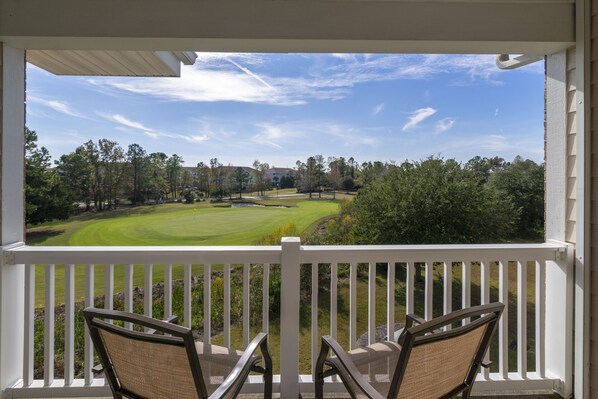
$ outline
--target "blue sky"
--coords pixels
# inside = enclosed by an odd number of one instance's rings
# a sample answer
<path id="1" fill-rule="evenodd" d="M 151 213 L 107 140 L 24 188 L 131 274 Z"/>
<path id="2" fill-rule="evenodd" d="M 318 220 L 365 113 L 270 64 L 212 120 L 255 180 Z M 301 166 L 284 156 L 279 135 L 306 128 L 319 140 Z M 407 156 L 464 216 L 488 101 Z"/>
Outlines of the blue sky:
<path id="1" fill-rule="evenodd" d="M 55 76 L 29 64 L 27 72 L 27 126 L 38 132 L 39 144 L 47 147 L 54 159 L 90 139 L 106 138 L 117 141 L 125 150 L 130 143 L 140 144 L 149 153 L 158 151 L 182 156 L 187 167 L 217 157 L 223 164 L 250 165 L 256 159 L 280 167 L 292 167 L 298 159 L 304 160 L 311 155 L 354 157 L 358 162 L 378 160 L 391 161 L 417 160 L 433 155 L 465 161 L 474 156 L 500 156 L 511 161 L 517 154 L 541 163 L 543 159 L 543 104 L 544 66 L 542 62 L 512 71 L 498 71 L 492 55 L 390 55 L 348 54 L 241 54 L 199 53 L 195 66 L 182 66 L 181 78 L 71 77 Z"/>

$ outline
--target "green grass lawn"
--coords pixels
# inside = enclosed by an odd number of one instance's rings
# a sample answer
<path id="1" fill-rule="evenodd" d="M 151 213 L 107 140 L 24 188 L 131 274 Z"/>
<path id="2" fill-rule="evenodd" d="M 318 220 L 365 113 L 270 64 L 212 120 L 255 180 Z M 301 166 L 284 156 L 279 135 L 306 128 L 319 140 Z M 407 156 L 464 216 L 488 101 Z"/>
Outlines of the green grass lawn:
<path id="1" fill-rule="evenodd" d="M 232 208 L 212 205 L 208 203 L 184 204 L 169 204 L 132 208 L 111 212 L 82 215 L 67 221 L 48 223 L 28 230 L 28 245 L 62 246 L 110 246 L 121 245 L 128 246 L 203 245 L 252 245 L 258 239 L 287 224 L 293 223 L 300 232 L 308 229 L 320 220 L 338 212 L 339 207 L 338 202 L 329 200 L 309 200 L 293 198 L 267 201 L 267 205 L 285 205 L 289 208 L 271 207 L 256 207 Z M 36 270 L 36 305 L 42 305 L 44 292 L 44 266 L 39 266 Z M 58 266 L 56 270 L 56 303 L 64 303 L 64 268 Z M 77 265 L 75 275 L 76 297 L 82 299 L 84 287 L 84 265 Z M 95 267 L 95 290 L 97 296 L 103 293 L 103 265 Z M 115 272 L 115 292 L 122 291 L 124 266 L 117 266 Z M 136 266 L 134 276 L 134 286 L 143 286 L 143 266 Z M 154 265 L 154 282 L 163 281 L 162 265 Z M 173 278 L 182 278 L 182 268 L 173 268 Z M 195 272 L 201 270 L 196 267 Z"/>

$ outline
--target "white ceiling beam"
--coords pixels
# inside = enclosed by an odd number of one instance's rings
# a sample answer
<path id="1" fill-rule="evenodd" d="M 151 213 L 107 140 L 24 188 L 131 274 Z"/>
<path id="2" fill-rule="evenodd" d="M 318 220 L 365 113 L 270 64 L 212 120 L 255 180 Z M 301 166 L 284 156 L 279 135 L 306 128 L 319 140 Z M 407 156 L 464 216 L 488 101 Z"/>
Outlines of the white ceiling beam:
<path id="1" fill-rule="evenodd" d="M 574 43 L 574 4 L 569 1 L 452 1 L 300 0 L 21 0 L 0 0 L 0 40 L 18 48 L 33 49 L 212 51 L 288 52 L 407 52 L 430 53 L 553 53 Z"/>

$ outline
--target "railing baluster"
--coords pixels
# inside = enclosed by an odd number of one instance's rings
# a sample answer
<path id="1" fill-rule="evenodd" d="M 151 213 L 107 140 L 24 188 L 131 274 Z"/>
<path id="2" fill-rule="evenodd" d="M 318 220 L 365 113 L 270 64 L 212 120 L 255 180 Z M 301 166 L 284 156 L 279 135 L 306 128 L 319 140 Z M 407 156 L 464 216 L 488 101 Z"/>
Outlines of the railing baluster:
<path id="1" fill-rule="evenodd" d="M 263 272 L 262 291 L 263 295 L 262 308 L 262 331 L 269 334 L 269 273 L 270 271 L 269 264 L 263 264 Z"/>
<path id="2" fill-rule="evenodd" d="M 113 310 L 114 304 L 114 264 L 109 264 L 104 266 L 104 308 L 109 310 Z M 104 380 L 105 385 L 108 385 L 108 379 Z M 114 322 L 111 320 L 107 321 L 112 324 Z"/>
<path id="3" fill-rule="evenodd" d="M 35 304 L 35 264 L 27 264 L 25 267 L 25 275 L 24 320 L 24 353 L 23 376 L 23 385 L 26 387 L 31 385 L 33 381 L 34 357 L 34 338 Z"/>
<path id="4" fill-rule="evenodd" d="M 546 274 L 545 262 L 535 261 L 536 273 L 535 312 L 535 342 L 536 364 L 536 372 L 538 377 L 545 378 L 545 308 L 546 288 L 545 284 Z"/>
<path id="5" fill-rule="evenodd" d="M 433 317 L 433 277 L 434 279 L 433 272 L 433 261 L 425 261 L 425 305 L 424 318 L 427 320 L 431 320 Z"/>
<path id="6" fill-rule="evenodd" d="M 224 283 L 223 292 L 224 296 L 223 303 L 223 317 L 224 319 L 223 324 L 224 346 L 229 347 L 230 345 L 230 311 L 231 309 L 230 290 L 231 264 L 225 264 L 223 273 L 224 277 Z"/>
<path id="7" fill-rule="evenodd" d="M 124 311 L 133 313 L 133 278 L 134 268 L 133 264 L 127 264 L 125 267 L 125 274 L 124 278 L 125 282 L 124 289 Z M 125 322 L 125 328 L 129 329 L 133 329 L 132 323 L 128 322 Z"/>
<path id="8" fill-rule="evenodd" d="M 211 341 L 211 264 L 203 264 L 204 277 L 203 298 L 203 334 L 204 332 L 203 342 L 209 344 Z"/>
<path id="9" fill-rule="evenodd" d="M 337 290 L 338 286 L 338 263 L 331 263 L 331 280 L 330 293 L 331 297 L 330 299 L 331 303 L 330 318 L 330 334 L 333 338 L 337 339 L 337 320 L 338 314 L 337 302 L 338 294 Z"/>
<path id="10" fill-rule="evenodd" d="M 394 262 L 388 261 L 387 272 L 387 341 L 394 341 L 395 308 L 395 268 L 396 266 Z"/>
<path id="11" fill-rule="evenodd" d="M 75 296 L 75 264 L 65 265 L 65 320 L 65 333 L 64 356 L 64 374 L 65 386 L 68 386 L 72 384 L 74 379 L 74 340 Z"/>
<path id="12" fill-rule="evenodd" d="M 482 305 L 488 304 L 490 300 L 490 284 L 490 271 L 489 267 L 490 263 L 488 260 L 485 260 L 480 262 L 480 278 L 481 282 L 480 289 L 481 290 L 480 295 L 481 295 L 480 300 Z M 489 378 L 489 368 L 482 368 L 482 374 L 486 380 Z M 485 360 L 487 363 L 490 359 L 490 347 L 488 347 L 488 350 L 485 356 Z"/>
<path id="13" fill-rule="evenodd" d="M 192 264 L 184 264 L 184 282 L 183 280 L 184 287 L 184 295 L 183 302 L 184 311 L 183 309 L 184 317 L 184 326 L 191 329 L 192 315 L 191 299 L 192 271 Z"/>
<path id="14" fill-rule="evenodd" d="M 49 264 L 45 266 L 45 300 L 44 323 L 44 386 L 50 386 L 54 380 L 54 349 L 55 299 L 55 264 Z"/>
<path id="15" fill-rule="evenodd" d="M 356 324 L 357 302 L 357 263 L 350 263 L 350 273 L 349 296 L 350 307 L 349 324 L 349 347 L 351 350 L 355 348 L 355 344 L 357 339 L 356 330 Z"/>
<path id="16" fill-rule="evenodd" d="M 109 264 L 104 266 L 104 308 L 109 310 L 113 310 L 114 296 L 114 264 Z"/>
<path id="17" fill-rule="evenodd" d="M 94 377 L 92 369 L 94 365 L 94 352 L 93 343 L 89 334 L 88 328 L 86 324 L 85 329 L 84 365 L 84 373 L 85 385 L 91 385 L 93 381 Z M 85 267 L 85 307 L 94 306 L 94 264 L 87 264 Z"/>
<path id="18" fill-rule="evenodd" d="M 172 313 L 172 264 L 165 264 L 164 267 L 164 314 L 165 318 L 171 317 Z"/>
<path id="19" fill-rule="evenodd" d="M 318 292 L 319 288 L 318 283 L 318 272 L 319 264 L 316 263 L 311 265 L 311 333 L 311 354 L 312 374 L 314 373 L 316 360 L 318 355 L 319 345 L 319 336 L 318 313 Z"/>
<path id="20" fill-rule="evenodd" d="M 152 317 L 153 313 L 153 264 L 146 264 L 144 270 L 144 315 L 148 317 Z M 145 332 L 149 328 L 144 328 Z"/>
<path id="21" fill-rule="evenodd" d="M 518 285 L 517 296 L 517 360 L 518 358 L 517 368 L 519 376 L 523 379 L 527 378 L 527 262 L 518 260 L 517 263 L 517 283 Z"/>
<path id="22" fill-rule="evenodd" d="M 502 316 L 499 321 L 499 372 L 503 379 L 508 379 L 509 365 L 508 358 L 508 309 L 508 281 L 508 260 L 503 260 L 499 262 L 499 301 L 503 303 L 505 306 Z"/>
<path id="23" fill-rule="evenodd" d="M 414 314 L 414 264 L 411 262 L 407 262 L 406 265 L 406 314 Z"/>
<path id="24" fill-rule="evenodd" d="M 370 345 L 375 343 L 375 334 L 376 328 L 375 315 L 376 304 L 375 300 L 376 278 L 376 263 L 374 262 L 369 263 L 368 284 L 368 344 Z"/>
<path id="25" fill-rule="evenodd" d="M 246 348 L 249 344 L 250 322 L 250 264 L 244 264 L 243 267 L 243 347 Z"/>
<path id="26" fill-rule="evenodd" d="M 469 308 L 471 305 L 471 263 L 467 261 L 462 261 L 462 309 Z M 468 324 L 471 319 L 467 318 L 463 320 L 463 324 Z"/>
<path id="27" fill-rule="evenodd" d="M 443 263 L 443 314 L 446 315 L 452 311 L 452 261 L 448 261 L 444 260 Z M 449 331 L 452 326 L 448 325 L 445 327 L 445 331 Z"/>

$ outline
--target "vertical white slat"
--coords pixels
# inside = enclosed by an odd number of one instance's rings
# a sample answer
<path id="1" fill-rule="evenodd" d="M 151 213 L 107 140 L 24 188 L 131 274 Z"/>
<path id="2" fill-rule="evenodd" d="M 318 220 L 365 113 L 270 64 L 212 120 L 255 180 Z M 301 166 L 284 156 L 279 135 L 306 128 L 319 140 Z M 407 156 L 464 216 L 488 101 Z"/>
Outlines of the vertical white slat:
<path id="1" fill-rule="evenodd" d="M 243 267 L 243 347 L 245 348 L 249 345 L 250 325 L 250 264 L 244 264 Z"/>
<path id="2" fill-rule="evenodd" d="M 45 266 L 45 301 L 44 324 L 44 386 L 50 386 L 54 380 L 54 347 L 55 301 L 55 264 L 49 264 Z"/>
<path id="3" fill-rule="evenodd" d="M 104 266 L 104 308 L 108 310 L 113 310 L 114 306 L 114 264 L 109 264 Z"/>
<path id="4" fill-rule="evenodd" d="M 34 349 L 34 337 L 35 293 L 35 264 L 27 264 L 25 267 L 25 287 L 24 310 L 24 352 L 23 375 L 23 384 L 25 387 L 30 386 L 33 381 Z"/>
<path id="5" fill-rule="evenodd" d="M 94 365 L 94 351 L 93 344 L 87 326 L 85 326 L 84 364 L 84 375 L 85 385 L 91 385 L 93 381 L 94 377 L 92 369 Z M 94 264 L 85 264 L 85 307 L 94 306 Z"/>
<path id="6" fill-rule="evenodd" d="M 153 264 L 145 264 L 144 271 L 144 315 L 148 317 L 152 317 L 153 313 Z"/>
<path id="7" fill-rule="evenodd" d="M 368 344 L 371 345 L 375 343 L 375 337 L 376 325 L 375 321 L 376 313 L 375 315 L 376 305 L 375 298 L 376 278 L 376 263 L 374 262 L 369 263 L 368 284 Z"/>
<path id="8" fill-rule="evenodd" d="M 481 282 L 480 289 L 480 300 L 482 305 L 488 304 L 490 299 L 490 274 L 489 267 L 490 263 L 487 259 L 480 262 L 480 278 Z M 481 372 L 484 378 L 487 379 L 489 378 L 489 368 L 481 368 Z M 485 356 L 485 360 L 487 363 L 490 359 L 490 346 Z"/>
<path id="9" fill-rule="evenodd" d="M 224 296 L 223 303 L 223 316 L 224 320 L 223 323 L 224 347 L 230 347 L 230 313 L 231 309 L 230 290 L 231 266 L 230 264 L 225 264 L 223 273 L 224 277 L 224 287 L 223 291 Z"/>
<path id="10" fill-rule="evenodd" d="M 535 343 L 536 365 L 536 372 L 539 378 L 545 378 L 545 309 L 546 288 L 545 284 L 546 276 L 545 262 L 540 262 L 536 261 L 536 274 L 535 311 Z"/>
<path id="11" fill-rule="evenodd" d="M 426 261 L 425 264 L 425 313 L 424 318 L 427 320 L 431 320 L 433 317 L 433 279 L 434 275 L 433 270 L 433 261 Z"/>
<path id="12" fill-rule="evenodd" d="M 209 344 L 211 341 L 211 264 L 204 264 L 203 268 L 204 274 L 203 299 L 203 329 L 204 333 L 203 342 Z"/>
<path id="13" fill-rule="evenodd" d="M 263 295 L 262 308 L 262 332 L 269 333 L 269 275 L 270 271 L 269 264 L 263 264 L 263 279 L 262 284 L 263 282 L 262 291 Z"/>
<path id="14" fill-rule="evenodd" d="M 351 351 L 353 348 L 354 350 L 357 338 L 356 331 L 357 297 L 357 263 L 350 263 L 350 273 L 349 296 L 350 307 L 349 324 L 349 347 Z"/>
<path id="15" fill-rule="evenodd" d="M 390 261 L 388 262 L 387 277 L 387 341 L 394 341 L 395 307 L 395 268 L 396 266 L 394 262 Z"/>
<path id="16" fill-rule="evenodd" d="M 314 372 L 320 343 L 319 339 L 318 308 L 318 292 L 319 288 L 318 283 L 318 269 L 319 265 L 316 263 L 311 265 L 311 352 L 312 376 Z"/>
<path id="17" fill-rule="evenodd" d="M 465 261 L 461 262 L 462 266 L 462 308 L 465 309 L 471 307 L 471 262 Z M 463 320 L 463 324 L 469 323 L 470 319 L 468 318 Z"/>
<path id="18" fill-rule="evenodd" d="M 165 264 L 164 267 L 164 314 L 165 318 L 172 316 L 172 264 Z"/>
<path id="19" fill-rule="evenodd" d="M 518 286 L 517 293 L 517 361 L 517 368 L 520 378 L 525 379 L 527 376 L 527 262 L 517 260 L 517 282 Z"/>
<path id="20" fill-rule="evenodd" d="M 503 260 L 499 262 L 499 301 L 505 305 L 505 306 L 502 316 L 499 321 L 499 373 L 503 379 L 508 379 L 509 366 L 508 361 L 508 313 L 508 288 L 508 260 Z"/>
<path id="21" fill-rule="evenodd" d="M 331 297 L 330 299 L 331 303 L 330 316 L 330 335 L 335 339 L 337 339 L 337 325 L 338 309 L 337 305 L 338 293 L 338 264 L 332 262 L 331 267 L 331 280 L 330 293 Z"/>
<path id="22" fill-rule="evenodd" d="M 183 304 L 184 322 L 184 326 L 191 329 L 192 314 L 192 310 L 191 303 L 192 299 L 191 295 L 192 273 L 192 264 L 184 264 L 184 282 L 183 280 L 184 287 L 184 293 Z"/>
<path id="23" fill-rule="evenodd" d="M 104 308 L 108 310 L 113 310 L 114 306 L 114 264 L 108 264 L 104 266 Z M 104 380 L 105 385 L 108 385 L 108 379 Z M 112 324 L 113 323 L 112 319 L 107 321 Z"/>
<path id="24" fill-rule="evenodd" d="M 69 386 L 73 383 L 74 377 L 74 355 L 75 351 L 74 344 L 74 337 L 75 325 L 74 321 L 75 315 L 75 264 L 69 264 L 65 266 L 65 332 L 64 357 L 64 381 L 65 386 Z"/>
<path id="25" fill-rule="evenodd" d="M 444 260 L 443 263 L 443 314 L 445 315 L 452 312 L 452 261 L 448 261 Z M 444 329 L 446 331 L 450 330 L 451 326 L 447 325 Z"/>
<path id="26" fill-rule="evenodd" d="M 125 266 L 124 287 L 124 311 L 132 313 L 133 311 L 133 278 L 134 268 L 133 264 L 128 264 Z M 125 322 L 125 328 L 129 329 L 133 329 L 132 323 L 128 322 Z"/>
<path id="27" fill-rule="evenodd" d="M 412 262 L 407 262 L 406 265 L 406 314 L 414 314 L 414 266 Z"/>

